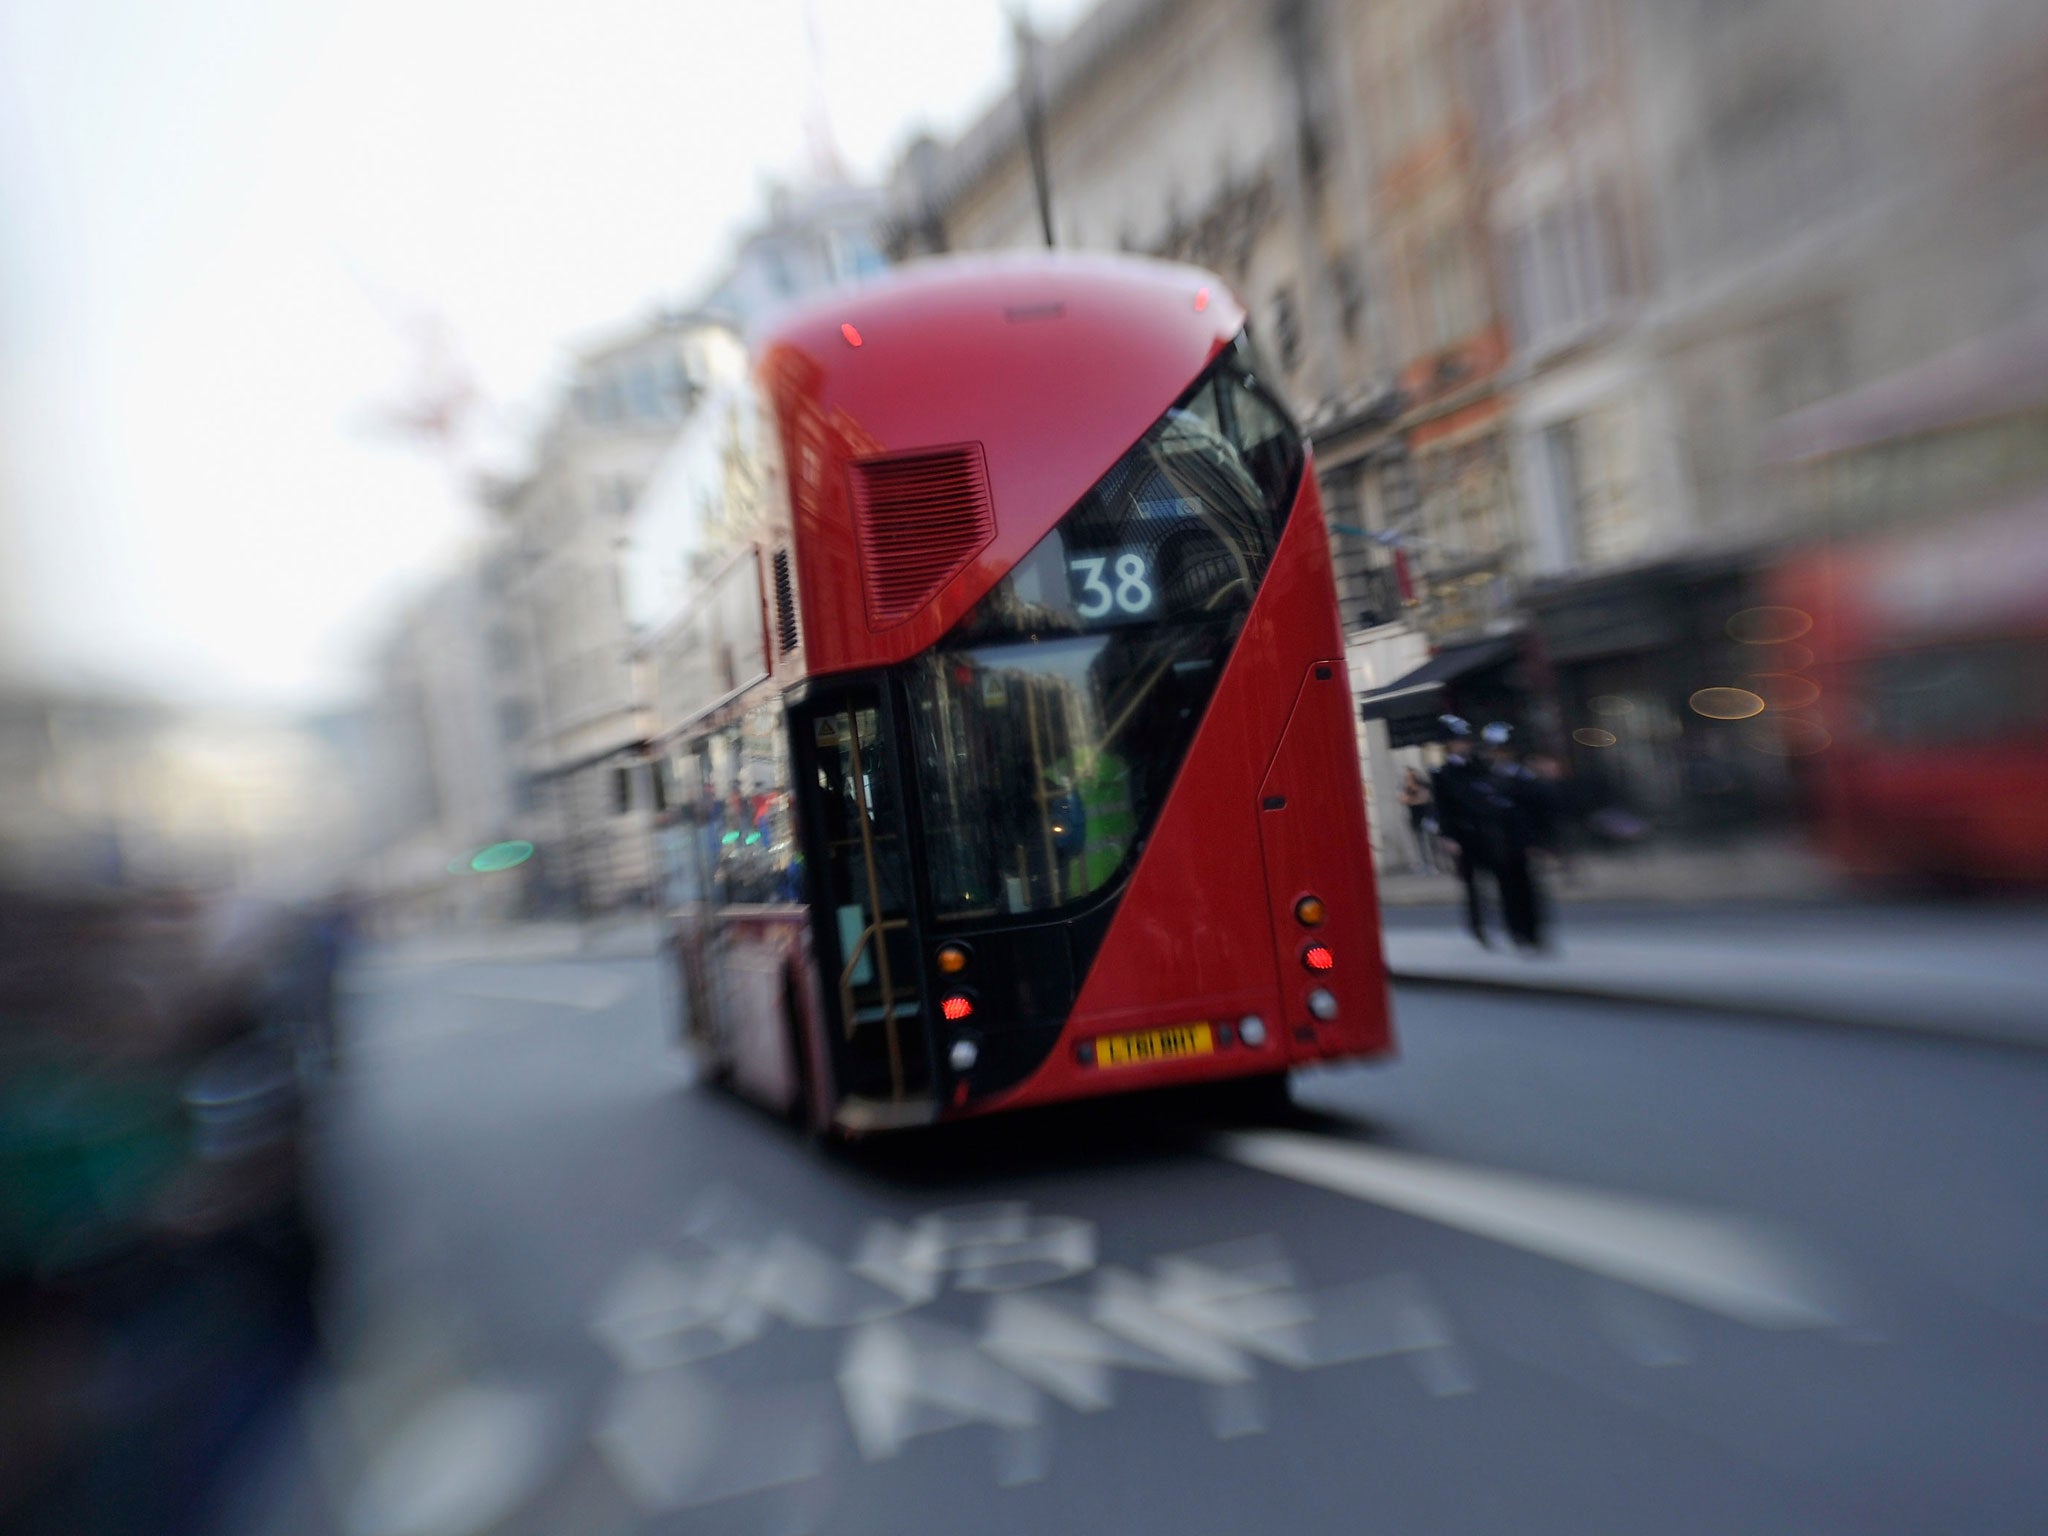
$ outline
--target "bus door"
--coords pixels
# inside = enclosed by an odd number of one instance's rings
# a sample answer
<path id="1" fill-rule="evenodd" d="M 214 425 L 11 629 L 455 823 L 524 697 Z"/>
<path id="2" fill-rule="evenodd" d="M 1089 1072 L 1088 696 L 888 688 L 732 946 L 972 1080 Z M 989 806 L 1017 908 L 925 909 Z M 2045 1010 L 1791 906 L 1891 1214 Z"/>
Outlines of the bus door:
<path id="1" fill-rule="evenodd" d="M 813 866 L 812 889 L 814 931 L 842 1104 L 839 1120 L 850 1129 L 878 1129 L 928 1120 L 934 1115 L 932 1035 L 922 992 L 902 767 L 884 694 L 869 683 L 834 689 L 792 708 L 791 723 Z"/>

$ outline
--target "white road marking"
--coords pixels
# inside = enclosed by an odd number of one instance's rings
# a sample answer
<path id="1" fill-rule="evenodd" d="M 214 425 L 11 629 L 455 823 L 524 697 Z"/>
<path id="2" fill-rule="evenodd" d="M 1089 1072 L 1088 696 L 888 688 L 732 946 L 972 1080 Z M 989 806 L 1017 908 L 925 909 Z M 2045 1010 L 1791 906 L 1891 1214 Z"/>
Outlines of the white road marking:
<path id="1" fill-rule="evenodd" d="M 912 1319 L 863 1324 L 852 1336 L 837 1374 L 841 1395 L 860 1453 L 870 1461 L 894 1457 L 909 1439 L 975 1421 L 1013 1430 L 1028 1430 L 1039 1422 L 1039 1398 L 1031 1386 L 977 1349 L 971 1339 L 950 1329 Z"/>
<path id="2" fill-rule="evenodd" d="M 1745 1219 L 1300 1133 L 1276 1131 L 1227 1133 L 1215 1144 L 1222 1155 L 1250 1167 L 1389 1207 L 1657 1292 L 1762 1329 L 1838 1327 L 1844 1320 L 1829 1284 L 1789 1246 Z"/>
<path id="3" fill-rule="evenodd" d="M 682 1509 L 813 1482 L 830 1468 L 838 1431 L 829 1387 L 815 1383 L 755 1392 L 730 1392 L 682 1368 L 619 1378 L 591 1439 L 626 1493 L 646 1512 Z"/>
<path id="4" fill-rule="evenodd" d="M 541 1394 L 501 1387 L 464 1385 L 433 1399 L 408 1418 L 371 1461 L 346 1513 L 345 1528 L 350 1536 L 465 1536 L 494 1527 L 525 1502 L 552 1472 L 564 1440 L 559 1409 Z"/>
<path id="5" fill-rule="evenodd" d="M 768 1322 L 763 1307 L 749 1288 L 752 1266 L 747 1257 L 722 1254 L 691 1264 L 678 1263 L 655 1253 L 640 1253 L 628 1262 L 597 1307 L 589 1327 L 624 1370 L 646 1371 L 675 1366 L 730 1351 L 758 1338 Z"/>

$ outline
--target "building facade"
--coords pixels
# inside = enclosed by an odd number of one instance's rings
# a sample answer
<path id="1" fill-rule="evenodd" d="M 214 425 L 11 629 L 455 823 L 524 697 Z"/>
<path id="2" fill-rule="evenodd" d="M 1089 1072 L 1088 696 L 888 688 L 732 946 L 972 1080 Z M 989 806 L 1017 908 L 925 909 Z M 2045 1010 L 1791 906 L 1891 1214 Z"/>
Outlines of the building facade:
<path id="1" fill-rule="evenodd" d="M 1044 237 L 1027 124 L 1040 123 L 1052 239 L 1064 247 L 1136 250 L 1206 264 L 1235 285 L 1316 444 L 1356 687 L 1369 698 L 1361 736 L 1371 798 L 1384 805 L 1447 707 L 1508 716 L 1533 744 L 1567 757 L 1590 791 L 1671 827 L 1751 822 L 1786 799 L 1781 765 L 1730 756 L 1732 736 L 1688 710 L 1689 695 L 1740 672 L 1726 629 L 1783 541 L 1818 531 L 1790 526 L 1765 444 L 1786 415 L 2048 308 L 2046 15 L 2019 0 L 1969 0 L 1947 7 L 1844 0 L 1104 0 L 1066 37 L 1024 49 L 1017 85 L 953 144 L 914 144 L 893 179 L 891 239 L 895 254 L 1039 244 Z"/>
<path id="2" fill-rule="evenodd" d="M 364 784 L 353 718 L 314 719 L 270 712 L 177 707 L 162 702 L 16 682 L 0 688 L 0 883 L 59 892 L 94 889 L 236 891 L 290 901 L 331 895 L 363 853 Z"/>
<path id="3" fill-rule="evenodd" d="M 632 510 L 692 411 L 701 387 L 702 363 L 692 343 L 701 322 L 690 314 L 661 314 L 618 339 L 583 353 L 539 443 L 531 472 L 492 497 L 507 544 L 493 633 L 504 633 L 506 649 L 530 655 L 531 707 L 510 750 L 522 776 L 521 819 L 536 850 L 532 880 L 536 904 L 543 909 L 602 912 L 644 901 L 650 885 L 647 838 L 653 808 L 630 770 L 645 731 L 630 664 L 632 635 L 625 604 L 621 559 Z"/>
<path id="4" fill-rule="evenodd" d="M 885 198 L 883 191 L 834 178 L 801 190 L 779 186 L 769 193 L 767 216 L 738 240 L 728 265 L 696 309 L 725 318 L 743 333 L 791 302 L 837 286 L 861 281 L 886 269 L 880 230 Z"/>
<path id="5" fill-rule="evenodd" d="M 485 848 L 518 835 L 523 781 L 514 750 L 531 725 L 529 656 L 509 647 L 499 601 L 505 552 L 494 545 L 468 559 L 408 604 L 373 657 L 374 690 L 364 725 L 363 785 L 367 854 L 361 879 L 387 931 L 406 932 L 441 926 L 472 926 L 517 915 L 528 904 L 527 872 L 494 871 L 487 878 L 470 863 Z"/>
<path id="6" fill-rule="evenodd" d="M 1222 275 L 1246 303 L 1257 343 L 1316 441 L 1356 682 L 1363 684 L 1414 649 L 1414 606 L 1404 600 L 1391 551 L 1378 541 L 1416 501 L 1408 480 L 1388 338 L 1407 322 L 1378 280 L 1372 159 L 1362 118 L 1355 8 L 1327 0 L 1107 0 L 1064 38 L 1023 47 L 1019 90 L 1000 99 L 953 144 L 914 144 L 892 182 L 891 254 L 1033 247 L 1044 240 L 1027 120 L 1039 121 L 1054 243 L 1064 248 L 1136 252 L 1198 264 Z M 1369 790 L 1390 777 L 1391 766 L 1369 762 Z"/>
<path id="7" fill-rule="evenodd" d="M 802 192 L 777 191 L 765 219 L 738 242 L 729 263 L 697 306 L 663 313 L 578 357 L 523 477 L 492 492 L 502 543 L 480 567 L 484 598 L 478 619 L 489 639 L 485 678 L 503 750 L 515 767 L 513 828 L 537 850 L 524 876 L 525 903 L 535 911 L 599 913 L 652 901 L 657 894 L 650 835 L 663 789 L 646 765 L 647 704 L 636 660 L 660 617 L 681 600 L 726 538 L 732 509 L 746 489 L 718 481 L 719 467 L 745 459 L 725 452 L 735 380 L 746 375 L 745 332 L 794 300 L 869 276 L 884 265 L 876 232 L 880 193 L 829 180 Z"/>
<path id="8" fill-rule="evenodd" d="M 1745 661 L 1727 629 L 1788 542 L 1856 532 L 1797 524 L 1767 450 L 1774 425 L 1796 412 L 2019 321 L 2045 306 L 2041 85 L 2048 18 L 2011 0 L 1968 0 L 1956 6 L 1780 0 L 1738 6 L 1522 0 L 1523 20 L 1498 0 L 1496 38 L 1504 57 L 1549 19 L 1552 41 L 1532 51 L 1555 60 L 1535 132 L 1506 135 L 1495 192 L 1496 232 L 1515 302 L 1518 477 L 1531 555 L 1522 601 L 1545 672 L 1545 732 L 1600 797 L 1624 802 L 1654 823 L 1703 831 L 1782 815 L 1793 794 L 1782 764 L 1688 706 L 1696 689 L 1742 684 Z M 1556 236 L 1547 231 L 1544 185 L 1566 189 Z"/>

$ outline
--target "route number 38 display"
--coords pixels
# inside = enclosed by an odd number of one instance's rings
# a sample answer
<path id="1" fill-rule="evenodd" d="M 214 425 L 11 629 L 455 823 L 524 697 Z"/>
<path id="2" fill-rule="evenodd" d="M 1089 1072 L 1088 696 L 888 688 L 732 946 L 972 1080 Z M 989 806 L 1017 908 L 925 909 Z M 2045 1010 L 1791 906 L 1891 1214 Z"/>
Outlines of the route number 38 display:
<path id="1" fill-rule="evenodd" d="M 1068 560 L 1070 582 L 1078 616 L 1087 620 L 1142 617 L 1153 610 L 1156 599 L 1151 563 L 1144 554 L 1128 550 L 1113 556 L 1074 557 Z"/>

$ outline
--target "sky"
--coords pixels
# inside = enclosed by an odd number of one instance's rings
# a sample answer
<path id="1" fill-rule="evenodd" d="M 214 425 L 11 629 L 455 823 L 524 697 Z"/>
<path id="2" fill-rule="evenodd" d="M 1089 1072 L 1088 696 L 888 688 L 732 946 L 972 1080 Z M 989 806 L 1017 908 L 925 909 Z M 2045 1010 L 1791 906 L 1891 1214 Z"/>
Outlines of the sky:
<path id="1" fill-rule="evenodd" d="M 841 157 L 856 176 L 879 178 L 918 128 L 957 133 L 1008 83 L 1012 66 L 1004 0 L 809 0 L 819 68 L 806 44 L 806 0 L 582 0 L 577 6 L 407 0 L 0 0 L 0 666 L 182 700 L 315 708 L 343 702 L 364 685 L 362 661 L 380 629 L 482 526 L 451 464 L 389 428 L 387 412 L 418 378 L 420 326 L 439 324 L 481 389 L 497 432 L 516 435 L 539 419 L 569 348 L 702 290 L 775 178 L 799 179 L 809 163 L 804 117 L 820 92 Z M 1053 34 L 1073 24 L 1087 0 L 1031 0 L 1032 21 Z"/>

